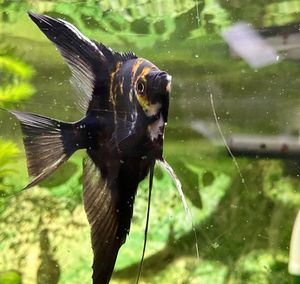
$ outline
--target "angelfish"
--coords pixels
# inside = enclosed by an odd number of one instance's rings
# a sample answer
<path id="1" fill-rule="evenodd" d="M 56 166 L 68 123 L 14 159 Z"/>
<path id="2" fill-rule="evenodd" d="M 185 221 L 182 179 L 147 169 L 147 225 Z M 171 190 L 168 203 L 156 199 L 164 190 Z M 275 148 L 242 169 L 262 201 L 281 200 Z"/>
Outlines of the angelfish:
<path id="1" fill-rule="evenodd" d="M 54 119 L 31 113 L 11 111 L 21 123 L 29 173 L 31 181 L 26 188 L 36 185 L 51 174 L 77 150 L 86 148 L 87 156 L 83 171 L 83 194 L 84 206 L 91 229 L 91 242 L 94 255 L 93 266 L 93 284 L 109 283 L 120 246 L 124 243 L 129 232 L 135 196 L 139 182 L 143 180 L 154 166 L 156 160 L 163 160 L 164 131 L 168 119 L 169 99 L 171 87 L 171 76 L 147 60 L 137 57 L 133 52 L 119 53 L 101 43 L 89 39 L 71 24 L 63 20 L 29 12 L 30 17 L 44 34 L 53 42 L 72 71 L 72 80 L 80 92 L 80 105 L 86 115 L 80 120 L 73 123 L 58 121 Z"/>

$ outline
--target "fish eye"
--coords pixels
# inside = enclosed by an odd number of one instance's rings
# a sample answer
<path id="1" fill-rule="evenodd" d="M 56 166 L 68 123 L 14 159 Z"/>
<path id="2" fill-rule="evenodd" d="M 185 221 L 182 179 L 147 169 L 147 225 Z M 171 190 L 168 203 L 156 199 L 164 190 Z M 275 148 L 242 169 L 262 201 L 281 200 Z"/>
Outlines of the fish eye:
<path id="1" fill-rule="evenodd" d="M 137 88 L 136 86 L 137 91 L 140 95 L 144 94 L 145 88 L 145 86 L 143 82 L 139 81 L 137 84 Z"/>

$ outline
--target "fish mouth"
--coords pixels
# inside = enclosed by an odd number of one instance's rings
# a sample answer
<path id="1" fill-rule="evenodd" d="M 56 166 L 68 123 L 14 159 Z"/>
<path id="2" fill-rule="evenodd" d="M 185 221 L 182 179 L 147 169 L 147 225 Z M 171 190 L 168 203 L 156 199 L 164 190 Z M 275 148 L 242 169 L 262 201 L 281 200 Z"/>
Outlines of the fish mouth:
<path id="1" fill-rule="evenodd" d="M 158 74 L 160 81 L 160 86 L 163 86 L 163 89 L 166 91 L 164 92 L 170 93 L 171 89 L 171 86 L 172 76 L 167 73 L 163 71 L 164 72 L 162 72 Z"/>
<path id="2" fill-rule="evenodd" d="M 166 92 L 170 93 L 171 91 L 171 86 L 172 76 L 168 74 L 167 73 L 166 79 L 168 83 L 167 82 L 166 88 Z"/>
<path id="3" fill-rule="evenodd" d="M 162 115 L 164 122 L 167 123 L 168 117 L 169 102 L 169 98 L 171 90 L 171 86 L 172 76 L 165 72 L 162 72 L 161 79 L 163 82 L 163 88 L 165 91 L 164 95 L 161 97 L 161 101 L 162 107 L 160 111 Z"/>

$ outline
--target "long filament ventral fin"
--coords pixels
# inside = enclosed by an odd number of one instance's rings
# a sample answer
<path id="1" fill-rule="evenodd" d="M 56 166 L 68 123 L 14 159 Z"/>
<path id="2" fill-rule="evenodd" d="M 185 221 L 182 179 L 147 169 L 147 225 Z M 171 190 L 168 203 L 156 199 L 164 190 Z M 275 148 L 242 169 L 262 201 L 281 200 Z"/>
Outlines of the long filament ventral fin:
<path id="1" fill-rule="evenodd" d="M 149 191 L 148 196 L 147 211 L 145 227 L 144 236 L 144 241 L 142 254 L 137 276 L 136 280 L 136 284 L 138 284 L 141 274 L 146 248 L 148 232 L 149 222 L 150 214 L 151 196 L 153 184 L 154 171 L 155 163 L 155 159 L 151 166 L 150 166 L 149 185 Z"/>
<path id="2" fill-rule="evenodd" d="M 170 165 L 163 159 L 164 160 L 158 160 L 159 164 L 162 168 L 166 170 L 175 183 L 177 189 L 183 204 L 188 220 L 191 224 L 192 226 L 192 230 L 194 234 L 195 242 L 196 254 L 198 259 L 200 259 L 199 255 L 198 240 L 197 233 L 193 222 L 193 218 L 190 210 L 187 203 L 185 196 L 183 192 L 181 183 L 179 179 L 176 175 L 174 171 Z"/>

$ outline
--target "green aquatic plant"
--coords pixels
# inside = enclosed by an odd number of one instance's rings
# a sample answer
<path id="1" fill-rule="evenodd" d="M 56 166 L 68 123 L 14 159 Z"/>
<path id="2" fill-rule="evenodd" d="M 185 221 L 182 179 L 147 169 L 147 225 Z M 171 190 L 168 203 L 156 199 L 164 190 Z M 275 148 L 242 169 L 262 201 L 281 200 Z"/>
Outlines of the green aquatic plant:
<path id="1" fill-rule="evenodd" d="M 60 2 L 54 5 L 49 6 L 40 12 L 59 17 L 63 17 L 69 20 L 85 34 L 96 39 L 101 39 L 101 41 L 108 41 L 115 44 L 124 44 L 129 43 L 140 48 L 152 46 L 157 42 L 167 40 L 174 34 L 176 27 L 176 17 L 187 12 L 195 6 L 194 0 L 186 0 L 177 3 L 169 0 L 160 5 L 156 2 L 148 1 L 138 1 L 141 3 L 132 3 L 125 1 L 100 1 L 88 1 L 85 3 Z"/>
<path id="2" fill-rule="evenodd" d="M 0 22 L 7 23 L 12 23 L 18 20 L 18 19 L 22 13 L 28 9 L 30 5 L 28 1 L 16 1 L 4 0 L 0 0 Z"/>
<path id="3" fill-rule="evenodd" d="M 296 165 L 291 166 L 295 168 L 295 172 L 291 172 L 288 164 L 285 165 L 282 161 L 274 161 L 273 163 L 263 162 L 262 160 L 261 164 L 263 171 L 263 190 L 266 195 L 275 202 L 291 207 L 296 209 L 300 207 L 300 194 L 298 176 L 297 170 L 300 168 Z"/>
<path id="4" fill-rule="evenodd" d="M 100 1 L 89 0 L 84 2 L 72 1 L 68 1 L 47 2 L 39 1 L 35 2 L 29 1 L 23 1 L 22 5 L 17 8 L 14 2 L 6 1 L 0 2 L 0 9 L 2 5 L 5 10 L 2 15 L 2 20 L 4 23 L 9 22 L 18 22 L 17 14 L 22 19 L 22 11 L 24 16 L 28 10 L 32 10 L 57 17 L 61 17 L 71 22 L 85 34 L 96 39 L 100 39 L 105 42 L 109 38 L 110 43 L 119 44 L 130 43 L 141 48 L 154 45 L 158 41 L 168 40 L 174 34 L 176 27 L 176 18 L 187 12 L 195 7 L 195 0 L 187 0 L 176 2 L 171 0 L 163 1 L 161 5 L 154 1 L 138 1 L 138 3 L 133 3 L 126 1 Z"/>
<path id="5" fill-rule="evenodd" d="M 217 0 L 204 0 L 204 4 L 203 8 L 200 13 L 198 9 L 199 16 L 198 14 L 197 17 L 199 22 L 199 26 L 191 32 L 190 39 L 198 38 L 205 35 L 209 34 L 218 33 L 224 28 L 232 24 L 232 20 L 230 19 L 228 11 L 221 6 Z"/>
<path id="6" fill-rule="evenodd" d="M 4 271 L 0 272 L 0 283 L 3 284 L 22 284 L 22 279 L 21 274 L 17 271 L 11 270 L 7 270 L 9 271 Z"/>
<path id="7" fill-rule="evenodd" d="M 273 250 L 253 250 L 248 254 L 241 257 L 238 261 L 234 271 L 228 283 L 231 284 L 241 283 L 258 284 L 256 283 L 262 284 L 277 283 L 286 284 L 290 283 L 290 278 L 287 273 L 288 255 L 286 251 Z"/>
<path id="8" fill-rule="evenodd" d="M 35 90 L 30 81 L 34 74 L 34 69 L 28 64 L 24 62 L 15 55 L 15 50 L 9 46 L 1 43 L 0 48 L 0 107 L 9 107 L 15 103 L 28 99 L 34 94 Z M 7 140 L 0 139 L 0 186 L 1 194 L 4 195 L 8 194 L 16 190 L 13 186 L 14 182 L 11 180 L 7 181 L 8 177 L 16 173 L 15 167 L 17 154 L 19 154 L 19 150 L 16 144 Z M 0 200 L 4 202 L 3 199 Z"/>
<path id="9" fill-rule="evenodd" d="M 282 25 L 297 21 L 299 14 L 299 1 L 272 1 L 275 3 L 268 3 L 262 0 L 252 1 L 202 0 L 198 1 L 192 0 L 176 1 L 172 0 L 158 1 L 146 1 L 142 0 L 132 1 L 97 1 L 93 0 L 81 1 L 33 1 L 25 0 L 20 2 L 0 0 L 0 23 L 16 23 L 24 18 L 28 10 L 63 18 L 71 22 L 88 36 L 101 41 L 116 45 L 121 44 L 129 44 L 139 48 L 153 47 L 155 43 L 175 39 L 186 40 L 199 38 L 203 36 L 218 33 L 225 27 L 233 23 L 241 20 L 253 23 L 256 27 L 265 26 Z M 187 28 L 187 23 L 193 23 L 192 27 Z M 247 5 L 247 9 L 243 8 Z"/>
<path id="10" fill-rule="evenodd" d="M 2 194 L 5 194 L 5 190 L 10 187 L 9 184 L 5 184 L 4 180 L 6 176 L 10 174 L 15 172 L 13 161 L 17 156 L 19 154 L 19 150 L 16 144 L 12 142 L 1 139 L 0 140 L 0 190 Z"/>
<path id="11" fill-rule="evenodd" d="M 0 52 L 0 106 L 7 106 L 22 100 L 28 99 L 34 94 L 35 90 L 33 86 L 30 81 L 34 74 L 34 69 L 28 64 L 10 54 L 6 54 L 5 49 L 1 47 Z"/>
<path id="12" fill-rule="evenodd" d="M 300 9 L 300 5 L 299 1 L 295 0 L 293 1 L 279 1 L 267 4 L 265 9 L 266 11 L 266 15 L 264 18 L 264 25 L 269 26 L 273 26 L 274 24 L 279 25 L 285 25 L 292 22 L 298 22 L 299 20 Z"/>
<path id="13" fill-rule="evenodd" d="M 82 235 L 86 244 L 82 248 L 88 246 L 89 239 L 87 221 L 78 215 L 79 210 L 70 211 L 68 203 L 66 199 L 62 197 L 60 198 L 50 195 L 48 191 L 41 188 L 36 188 L 24 192 L 10 199 L 9 204 L 0 216 L 0 227 L 1 231 L 0 238 L 0 264 L 1 270 L 5 270 L 13 268 L 22 273 L 23 283 L 58 283 L 53 281 L 59 279 L 60 271 L 60 264 L 64 268 L 68 262 L 70 247 L 75 239 L 78 248 L 78 240 L 76 230 L 80 230 L 80 239 L 83 243 Z M 85 258 L 87 276 L 89 269 L 89 263 L 88 258 Z M 65 259 L 67 262 L 57 262 L 57 256 L 59 254 L 59 261 Z M 59 253 L 64 253 L 64 258 L 61 254 Z M 81 258 L 85 255 L 81 253 Z M 74 283 L 70 281 L 66 283 Z M 63 269 L 64 274 L 66 269 Z"/>

